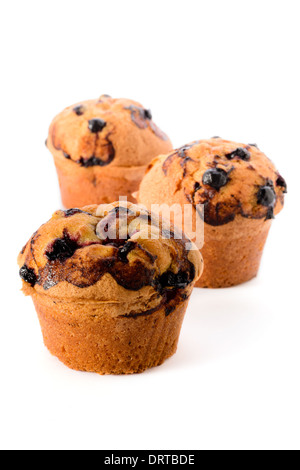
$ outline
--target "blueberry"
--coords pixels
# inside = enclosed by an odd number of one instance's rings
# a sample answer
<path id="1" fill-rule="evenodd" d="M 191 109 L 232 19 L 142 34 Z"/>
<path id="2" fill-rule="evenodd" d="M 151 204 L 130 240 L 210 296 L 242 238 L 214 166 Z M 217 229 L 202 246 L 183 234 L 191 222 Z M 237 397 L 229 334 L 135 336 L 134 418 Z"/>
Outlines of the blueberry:
<path id="1" fill-rule="evenodd" d="M 276 199 L 276 195 L 274 191 L 273 187 L 267 186 L 261 186 L 259 190 L 257 195 L 257 199 L 258 203 L 264 206 L 269 207 L 274 205 Z"/>
<path id="2" fill-rule="evenodd" d="M 23 265 L 20 270 L 19 273 L 20 276 L 25 282 L 29 283 L 33 288 L 37 281 L 37 277 L 33 269 L 29 268 L 25 265 Z"/>
<path id="3" fill-rule="evenodd" d="M 72 208 L 74 209 L 69 209 L 64 211 L 65 215 L 66 219 L 67 218 L 80 213 L 84 213 L 87 214 L 87 213 L 77 208 Z"/>
<path id="4" fill-rule="evenodd" d="M 136 245 L 134 242 L 130 241 L 120 248 L 118 252 L 118 256 L 119 260 L 125 263 L 129 262 L 128 261 L 127 257 L 130 252 L 134 249 Z"/>
<path id="5" fill-rule="evenodd" d="M 54 261 L 58 260 L 62 262 L 69 258 L 73 256 L 76 251 L 79 247 L 78 243 L 70 238 L 70 236 L 65 232 L 63 238 L 56 239 L 49 250 L 45 254 L 49 261 Z"/>
<path id="6" fill-rule="evenodd" d="M 176 274 L 175 274 L 172 272 L 167 272 L 161 277 L 160 281 L 164 288 L 165 287 L 175 287 L 176 285 Z"/>
<path id="7" fill-rule="evenodd" d="M 183 288 L 185 288 L 189 283 L 189 277 L 188 273 L 184 272 L 180 273 L 180 271 L 177 275 L 176 283 L 176 287 Z"/>
<path id="8" fill-rule="evenodd" d="M 226 155 L 226 158 L 230 160 L 236 157 L 237 157 L 245 161 L 249 161 L 251 156 L 250 152 L 247 149 L 240 147 L 238 148 L 232 152 Z"/>
<path id="9" fill-rule="evenodd" d="M 175 288 L 185 288 L 190 282 L 188 273 L 180 271 L 176 274 L 170 271 L 169 271 L 165 273 L 160 277 L 159 283 L 162 288 L 172 287 Z"/>
<path id="10" fill-rule="evenodd" d="M 65 152 L 63 152 L 63 154 L 65 158 L 70 160 L 71 158 L 69 154 Z"/>
<path id="11" fill-rule="evenodd" d="M 219 189 L 227 184 L 229 179 L 228 175 L 224 170 L 216 168 L 217 169 L 211 169 L 205 172 L 203 176 L 203 184 L 206 185 L 213 187 L 215 189 L 219 190 Z"/>
<path id="12" fill-rule="evenodd" d="M 147 109 L 146 109 L 144 111 L 144 118 L 147 119 L 152 120 L 152 115 L 151 110 Z"/>
<path id="13" fill-rule="evenodd" d="M 272 206 L 268 207 L 267 215 L 266 216 L 266 220 L 268 220 L 275 219 L 274 212 L 274 208 L 275 207 Z"/>
<path id="14" fill-rule="evenodd" d="M 81 105 L 74 107 L 73 110 L 77 116 L 80 116 L 84 114 L 84 107 Z"/>
<path id="15" fill-rule="evenodd" d="M 105 166 L 106 164 L 104 161 L 94 156 L 93 156 L 88 159 L 85 159 L 81 157 L 79 161 L 78 162 L 80 165 L 86 168 L 97 166 Z"/>
<path id="16" fill-rule="evenodd" d="M 95 119 L 89 120 L 89 126 L 88 124 L 89 130 L 93 133 L 97 133 L 103 130 L 106 125 L 106 122 L 103 120 L 99 118 L 97 119 Z"/>
<path id="17" fill-rule="evenodd" d="M 280 175 L 279 175 L 276 182 L 276 185 L 282 188 L 283 188 L 283 192 L 286 193 L 287 193 L 287 184 L 284 178 Z"/>
<path id="18" fill-rule="evenodd" d="M 116 218 L 124 217 L 132 215 L 135 215 L 129 208 L 120 206 L 116 206 L 113 211 L 110 212 L 115 214 Z"/>

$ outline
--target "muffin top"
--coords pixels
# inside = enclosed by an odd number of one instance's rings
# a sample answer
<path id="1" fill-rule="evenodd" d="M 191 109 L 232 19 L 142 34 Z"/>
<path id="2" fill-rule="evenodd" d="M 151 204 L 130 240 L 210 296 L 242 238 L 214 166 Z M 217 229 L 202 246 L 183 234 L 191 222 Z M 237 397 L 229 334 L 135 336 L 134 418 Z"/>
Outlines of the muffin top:
<path id="1" fill-rule="evenodd" d="M 54 119 L 49 130 L 49 134 L 46 144 L 50 151 L 56 155 L 76 163 L 83 168 L 111 166 L 130 167 L 147 166 L 153 157 L 161 153 L 170 151 L 172 147 L 170 140 L 153 122 L 151 111 L 143 108 L 139 103 L 126 99 L 114 99 L 107 95 L 103 95 L 98 99 L 85 101 L 67 108 Z"/>
<path id="2" fill-rule="evenodd" d="M 130 299 L 140 304 L 141 310 L 155 306 L 163 301 L 168 301 L 179 292 L 184 297 L 189 293 L 202 272 L 202 258 L 198 251 L 187 238 L 175 239 L 174 228 L 152 215 L 141 207 L 125 202 L 120 202 L 109 205 L 89 206 L 82 209 L 61 210 L 54 213 L 53 217 L 36 232 L 25 246 L 19 256 L 20 275 L 23 280 L 23 290 L 30 295 L 37 293 L 60 299 L 97 300 L 105 302 L 130 302 Z"/>
<path id="3" fill-rule="evenodd" d="M 283 208 L 284 200 L 284 195 L 287 191 L 286 183 L 273 164 L 265 154 L 261 152 L 255 144 L 246 145 L 229 141 L 217 137 L 207 140 L 195 141 L 168 154 L 160 156 L 152 161 L 141 184 L 138 199 L 142 204 L 157 203 L 157 195 L 167 203 L 179 201 L 184 204 L 188 202 L 196 206 L 200 204 L 204 206 L 204 221 L 208 224 L 214 226 L 224 225 L 234 220 L 237 215 L 251 219 L 271 219 Z"/>

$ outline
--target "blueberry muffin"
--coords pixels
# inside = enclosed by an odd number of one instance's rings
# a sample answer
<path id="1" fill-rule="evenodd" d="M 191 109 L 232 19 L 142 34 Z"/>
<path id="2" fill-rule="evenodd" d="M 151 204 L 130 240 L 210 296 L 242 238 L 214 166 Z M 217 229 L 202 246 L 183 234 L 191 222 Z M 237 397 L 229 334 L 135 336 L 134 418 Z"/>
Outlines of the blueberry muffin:
<path id="1" fill-rule="evenodd" d="M 272 221 L 284 206 L 284 195 L 287 190 L 286 183 L 273 164 L 255 145 L 246 145 L 223 140 L 219 138 L 194 142 L 168 154 L 157 157 L 150 165 L 139 189 L 138 202 L 150 208 L 152 204 L 166 203 L 171 205 L 177 203 L 184 205 L 190 203 L 204 220 L 204 246 L 201 250 L 204 260 L 204 273 L 196 286 L 213 288 L 233 286 L 248 281 L 257 275 L 264 247 Z M 186 234 L 190 233 L 186 228 Z"/>
<path id="2" fill-rule="evenodd" d="M 172 147 L 171 143 L 167 136 L 154 124 L 150 110 L 144 109 L 139 103 L 125 99 L 115 99 L 103 94 L 100 99 L 87 101 L 67 108 L 54 119 L 49 130 L 49 134 L 46 144 L 53 156 L 58 175 L 63 203 L 66 208 L 77 207 L 93 204 L 109 203 L 119 199 L 119 196 L 126 196 L 129 201 L 133 201 L 132 193 L 136 191 L 148 165 L 153 158 L 161 153 L 170 151 Z"/>
<path id="3" fill-rule="evenodd" d="M 56 212 L 51 219 L 36 232 L 25 246 L 19 256 L 20 275 L 23 281 L 23 292 L 32 297 L 39 319 L 45 343 L 50 352 L 71 368 L 84 371 L 92 371 L 101 374 L 124 374 L 137 373 L 161 364 L 176 352 L 181 327 L 193 286 L 202 273 L 202 258 L 197 249 L 186 238 L 176 239 L 174 229 L 138 206 L 118 202 L 110 205 L 93 206 Z"/>

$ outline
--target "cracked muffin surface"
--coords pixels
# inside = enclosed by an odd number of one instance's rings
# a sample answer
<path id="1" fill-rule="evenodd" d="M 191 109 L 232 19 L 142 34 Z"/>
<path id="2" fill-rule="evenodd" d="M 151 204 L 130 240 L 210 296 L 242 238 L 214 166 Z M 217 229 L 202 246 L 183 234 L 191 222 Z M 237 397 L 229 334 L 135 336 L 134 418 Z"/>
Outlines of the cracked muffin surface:
<path id="1" fill-rule="evenodd" d="M 237 215 L 252 219 L 271 219 L 282 209 L 284 202 L 284 194 L 287 189 L 285 181 L 278 172 L 272 162 L 254 145 L 246 145 L 217 138 L 196 141 L 174 151 L 167 155 L 160 156 L 151 163 L 141 184 L 139 192 L 139 202 L 144 203 L 155 197 L 155 192 L 160 185 L 162 191 L 168 187 L 168 196 L 170 200 L 178 192 L 182 193 L 182 199 L 196 206 L 200 204 L 204 205 L 204 223 L 215 226 L 226 224 L 234 220 Z M 150 186 L 154 184 L 154 190 Z"/>
<path id="2" fill-rule="evenodd" d="M 134 101 L 126 99 L 115 99 L 107 95 L 102 95 L 99 99 L 85 101 L 68 107 L 54 118 L 50 126 L 46 144 L 49 150 L 53 154 L 65 207 L 81 207 L 85 205 L 106 203 L 116 200 L 121 196 L 127 196 L 129 200 L 135 202 L 131 194 L 137 190 L 139 184 L 150 161 L 160 153 L 169 151 L 173 148 L 170 140 L 157 126 L 153 121 L 151 111 Z"/>
<path id="3" fill-rule="evenodd" d="M 142 166 L 147 165 L 152 157 L 165 150 L 167 151 L 172 147 L 168 138 L 153 122 L 150 110 L 144 109 L 140 103 L 126 99 L 114 99 L 104 94 L 100 99 L 84 101 L 79 104 L 68 107 L 54 119 L 50 127 L 47 145 L 50 150 L 54 149 L 61 152 L 61 156 L 86 168 L 97 166 L 104 167 L 108 165 L 121 167 Z"/>
<path id="4" fill-rule="evenodd" d="M 140 186 L 137 196 L 138 202 L 150 209 L 154 205 L 164 203 L 170 205 L 177 204 L 183 207 L 190 203 L 193 208 L 193 218 L 204 221 L 204 244 L 201 250 L 204 260 L 204 273 L 195 286 L 215 288 L 234 286 L 248 281 L 257 275 L 264 247 L 273 218 L 282 210 L 287 186 L 285 181 L 269 158 L 254 144 L 241 144 L 216 137 L 211 139 L 195 141 L 167 154 L 156 157 L 149 166 Z M 200 230 L 192 219 L 190 224 L 185 223 L 184 228 L 187 234 L 193 239 L 195 233 Z"/>
<path id="5" fill-rule="evenodd" d="M 173 227 L 165 226 L 163 221 L 157 218 L 144 209 L 130 203 L 117 203 L 101 206 L 89 206 L 84 208 L 56 212 L 50 221 L 43 225 L 32 237 L 19 255 L 20 275 L 23 280 L 25 291 L 30 294 L 33 289 L 42 294 L 58 297 L 98 299 L 104 301 L 127 302 L 131 295 L 133 299 L 140 299 L 143 292 L 148 306 L 154 301 L 155 303 L 169 300 L 171 293 L 188 290 L 192 284 L 201 275 L 202 261 L 197 249 L 189 251 L 187 247 L 188 239 L 176 240 Z"/>
<path id="6" fill-rule="evenodd" d="M 100 374 L 127 374 L 138 373 L 161 364 L 176 352 L 182 324 L 193 288 L 202 271 L 203 262 L 200 254 L 187 238 L 175 239 L 178 235 L 170 225 L 152 215 L 146 210 L 132 204 L 119 202 L 109 205 L 93 206 L 56 212 L 50 221 L 45 224 L 35 233 L 22 250 L 19 256 L 20 275 L 23 281 L 23 293 L 31 296 L 37 312 L 45 344 L 49 351 L 70 368 L 82 371 L 96 372 Z"/>
<path id="7" fill-rule="evenodd" d="M 50 150 L 54 149 L 60 151 L 63 157 L 76 163 L 85 168 L 96 166 L 104 167 L 108 165 L 121 167 L 142 166 L 148 164 L 150 159 L 159 152 L 170 149 L 171 145 L 168 137 L 153 122 L 150 110 L 144 109 L 142 105 L 134 101 L 126 99 L 113 99 L 106 94 L 98 99 L 85 101 L 67 108 L 55 117 L 50 127 L 47 145 Z"/>

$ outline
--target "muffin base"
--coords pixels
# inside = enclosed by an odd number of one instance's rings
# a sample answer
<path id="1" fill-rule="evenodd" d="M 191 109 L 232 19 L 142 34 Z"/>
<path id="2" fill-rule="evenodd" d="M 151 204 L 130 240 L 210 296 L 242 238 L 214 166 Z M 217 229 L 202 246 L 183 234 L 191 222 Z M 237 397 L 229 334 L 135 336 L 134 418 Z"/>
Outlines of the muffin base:
<path id="1" fill-rule="evenodd" d="M 54 157 L 54 160 L 58 176 L 62 200 L 64 207 L 68 209 L 76 207 L 82 207 L 93 204 L 106 204 L 119 200 L 119 197 L 127 197 L 127 200 L 135 203 L 136 199 L 131 195 L 137 190 L 146 170 L 146 166 L 133 168 L 107 167 L 102 167 L 96 166 L 88 168 L 81 167 L 80 165 L 70 160 L 65 159 L 60 155 Z"/>
<path id="2" fill-rule="evenodd" d="M 79 305 L 75 303 L 55 300 L 48 296 L 34 293 L 33 300 L 37 312 L 43 335 L 45 345 L 53 355 L 70 368 L 81 371 L 95 372 L 102 375 L 109 374 L 114 374 L 118 375 L 140 373 L 150 368 L 160 365 L 176 352 L 181 328 L 189 300 L 180 300 L 175 310 L 166 317 L 166 308 L 168 304 L 163 305 L 153 312 L 131 316 L 122 316 L 112 317 L 101 313 L 101 303 L 83 303 Z"/>
<path id="3" fill-rule="evenodd" d="M 261 259 L 272 221 L 262 219 L 256 220 L 237 217 L 234 221 L 222 226 L 215 227 L 205 224 L 204 245 L 201 250 L 204 260 L 204 271 L 202 276 L 196 284 L 196 287 L 207 288 L 218 288 L 235 286 L 246 282 L 257 276 L 260 265 Z"/>

